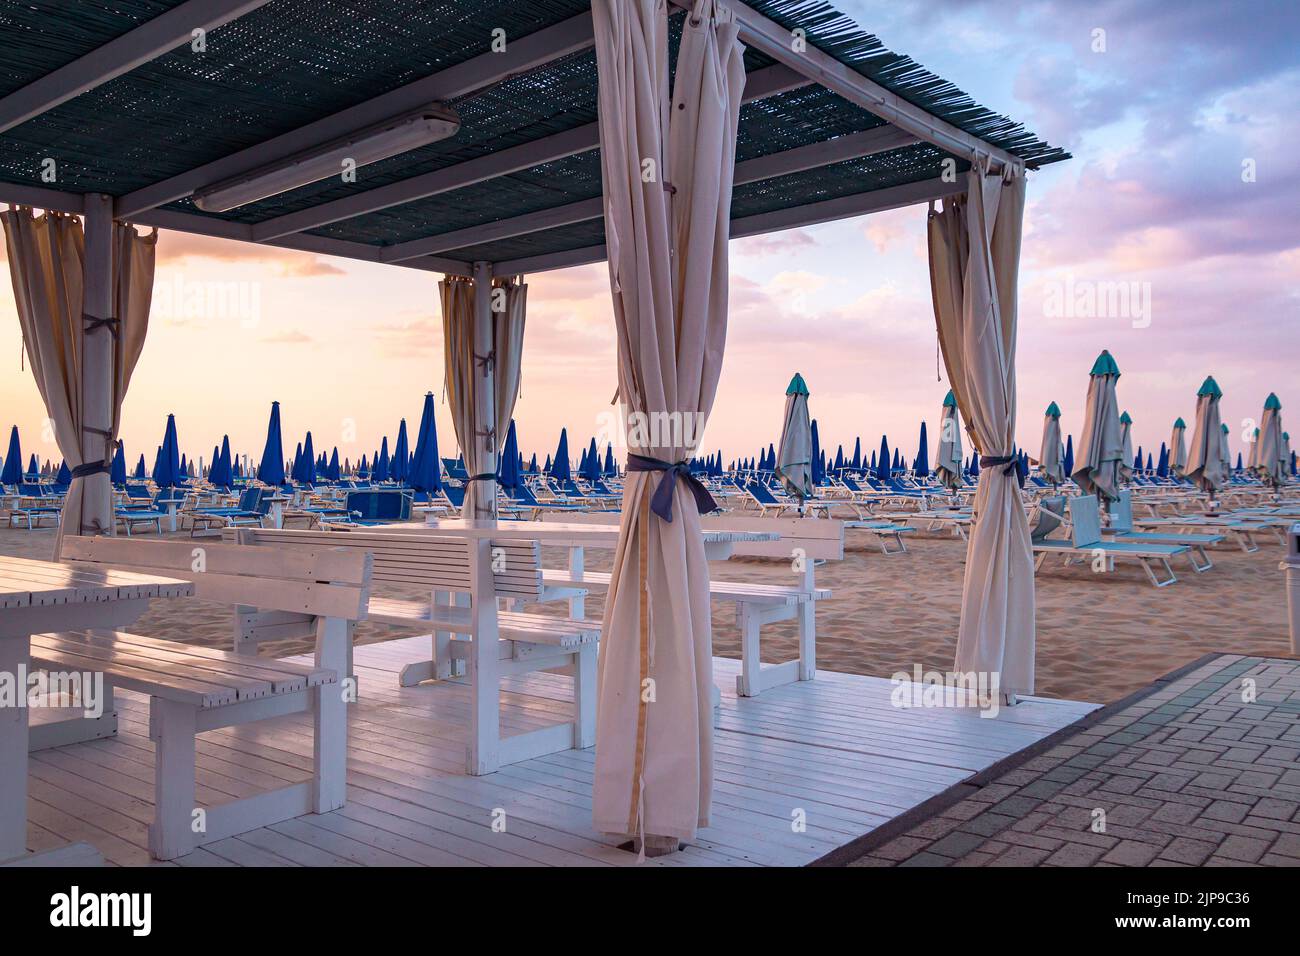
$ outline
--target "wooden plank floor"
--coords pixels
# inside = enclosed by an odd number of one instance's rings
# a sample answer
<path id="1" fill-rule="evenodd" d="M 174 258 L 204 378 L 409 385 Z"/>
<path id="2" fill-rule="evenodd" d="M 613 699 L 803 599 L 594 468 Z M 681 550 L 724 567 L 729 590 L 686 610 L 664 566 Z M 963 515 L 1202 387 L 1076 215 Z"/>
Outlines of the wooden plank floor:
<path id="1" fill-rule="evenodd" d="M 593 751 L 573 751 L 537 758 L 476 779 L 463 773 L 469 688 L 456 682 L 400 689 L 396 677 L 403 664 L 427 655 L 428 638 L 413 638 L 357 648 L 356 661 L 362 700 L 350 710 L 347 807 L 323 816 L 308 816 L 210 844 L 177 862 L 181 865 L 631 865 L 636 856 L 616 848 L 619 841 L 590 829 Z M 715 678 L 724 694 L 715 742 L 714 821 L 690 848 L 653 865 L 800 865 L 815 859 L 1009 754 L 1029 745 L 1094 709 L 1092 704 L 1034 698 L 989 720 L 969 711 L 894 708 L 889 680 L 820 671 L 817 680 L 778 688 L 753 699 L 737 699 L 733 690 L 738 661 L 715 658 Z M 112 865 L 147 865 L 146 828 L 153 811 L 153 749 L 147 735 L 147 701 L 137 694 L 118 692 L 119 736 L 36 753 L 30 758 L 29 847 L 36 851 L 83 839 L 99 848 Z M 310 716 L 301 715 L 205 734 L 198 739 L 198 801 L 207 805 L 308 777 L 312 745 Z M 559 721 L 571 712 L 571 682 L 557 675 L 537 674 L 509 681 L 502 703 L 503 732 L 509 734 Z M 801 810 L 807 828 L 800 833 L 791 825 Z"/>

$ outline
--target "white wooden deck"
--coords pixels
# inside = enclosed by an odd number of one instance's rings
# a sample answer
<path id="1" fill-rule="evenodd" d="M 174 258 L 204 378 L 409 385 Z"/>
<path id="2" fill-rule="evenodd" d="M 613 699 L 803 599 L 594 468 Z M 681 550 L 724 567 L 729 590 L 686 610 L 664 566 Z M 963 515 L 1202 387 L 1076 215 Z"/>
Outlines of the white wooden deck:
<path id="1" fill-rule="evenodd" d="M 427 656 L 427 637 L 359 647 L 355 656 L 362 700 L 350 710 L 348 806 L 328 815 L 308 816 L 211 844 L 177 862 L 189 865 L 632 865 L 637 858 L 589 826 L 593 751 L 574 751 L 538 758 L 477 779 L 464 774 L 468 689 L 455 683 L 398 688 L 397 675 L 403 664 Z M 1094 709 L 1092 704 L 1034 698 L 989 720 L 967 711 L 893 708 L 888 680 L 820 671 L 816 681 L 786 685 L 749 700 L 734 697 L 735 660 L 715 659 L 715 678 L 724 691 L 716 748 L 714 822 L 687 851 L 647 865 L 798 865 L 812 861 L 1010 753 L 1027 746 Z M 35 753 L 30 760 L 29 849 L 42 850 L 80 839 L 92 843 L 115 865 L 147 865 L 146 827 L 153 814 L 153 749 L 147 735 L 147 702 L 139 695 L 118 691 L 119 736 Z M 203 735 L 198 739 L 198 800 L 212 803 L 310 775 L 311 717 L 301 715 Z M 536 673 L 513 682 L 503 697 L 503 734 L 525 730 L 570 711 L 569 679 Z M 807 832 L 793 832 L 792 813 L 806 812 Z M 491 826 L 504 813 L 504 833 Z"/>

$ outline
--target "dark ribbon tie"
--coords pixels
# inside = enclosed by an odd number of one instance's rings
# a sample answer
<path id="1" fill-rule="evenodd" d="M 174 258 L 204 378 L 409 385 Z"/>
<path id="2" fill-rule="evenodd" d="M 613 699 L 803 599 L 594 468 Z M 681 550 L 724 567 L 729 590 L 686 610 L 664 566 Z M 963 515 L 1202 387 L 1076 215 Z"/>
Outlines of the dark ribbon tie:
<path id="1" fill-rule="evenodd" d="M 981 468 L 988 467 L 1004 466 L 1003 474 L 1009 476 L 1014 475 L 1020 488 L 1024 487 L 1027 475 L 1026 470 L 1019 455 L 990 457 L 981 459 Z"/>
<path id="2" fill-rule="evenodd" d="M 661 471 L 663 475 L 652 497 L 650 509 L 662 519 L 670 524 L 673 520 L 672 507 L 673 492 L 677 478 L 683 479 L 692 494 L 700 514 L 705 514 L 717 510 L 718 506 L 706 488 L 690 471 L 687 461 L 672 463 L 654 458 L 629 453 L 627 464 L 627 472 L 642 472 Z"/>
<path id="3" fill-rule="evenodd" d="M 85 478 L 99 474 L 107 474 L 111 473 L 111 462 L 91 462 L 86 464 L 78 465 L 70 470 L 70 475 L 72 479 Z"/>

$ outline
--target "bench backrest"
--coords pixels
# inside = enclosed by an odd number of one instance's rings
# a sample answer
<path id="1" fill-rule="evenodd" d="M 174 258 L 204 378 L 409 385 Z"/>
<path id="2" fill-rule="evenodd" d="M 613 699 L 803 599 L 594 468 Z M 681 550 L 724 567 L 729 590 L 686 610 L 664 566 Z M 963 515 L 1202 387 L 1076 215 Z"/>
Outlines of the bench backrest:
<path id="1" fill-rule="evenodd" d="M 727 514 L 701 517 L 701 527 L 706 530 L 722 530 L 765 532 L 780 534 L 780 538 L 772 541 L 735 542 L 732 553 L 736 556 L 771 557 L 789 559 L 797 548 L 807 557 L 818 560 L 844 560 L 845 522 L 836 519 L 818 518 L 741 516 Z"/>
<path id="2" fill-rule="evenodd" d="M 222 539 L 249 545 L 272 545 L 276 550 L 313 549 L 341 549 L 364 552 L 373 558 L 373 581 L 423 587 L 431 591 L 471 592 L 472 588 L 469 548 L 466 540 L 442 538 L 419 534 L 417 529 L 407 532 L 356 530 L 309 531 L 259 528 L 223 529 Z M 543 586 L 540 546 L 536 541 L 502 541 L 493 541 L 493 577 L 496 594 L 500 597 L 534 601 L 540 598 Z"/>
<path id="3" fill-rule="evenodd" d="M 192 581 L 195 586 L 195 596 L 205 601 L 320 617 L 334 617 L 354 621 L 367 616 L 372 562 L 366 553 L 323 547 L 283 552 L 228 543 L 218 544 L 144 540 L 104 536 L 94 537 L 66 536 L 61 544 L 60 559 L 83 567 L 104 566 Z"/>
<path id="4" fill-rule="evenodd" d="M 806 557 L 818 560 L 843 560 L 844 554 L 845 522 L 836 519 L 816 518 L 742 516 L 726 514 L 700 517 L 703 530 L 768 532 L 781 535 L 777 541 L 735 542 L 732 555 L 789 559 L 794 549 L 801 549 Z M 596 512 L 592 513 L 565 513 L 542 515 L 542 521 L 569 523 L 619 525 L 621 515 L 616 512 Z"/>

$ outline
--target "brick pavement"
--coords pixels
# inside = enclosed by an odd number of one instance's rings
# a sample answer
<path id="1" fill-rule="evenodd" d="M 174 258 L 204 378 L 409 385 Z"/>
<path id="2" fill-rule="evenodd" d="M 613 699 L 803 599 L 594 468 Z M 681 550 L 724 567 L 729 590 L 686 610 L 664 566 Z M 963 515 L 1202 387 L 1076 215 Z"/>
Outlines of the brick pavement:
<path id="1" fill-rule="evenodd" d="M 1052 739 L 1049 748 L 1022 760 L 1013 757 L 957 786 L 900 819 L 838 851 L 825 861 L 858 866 L 1300 866 L 1300 661 L 1219 655 L 1156 683 L 1149 693 L 1094 713 Z"/>

